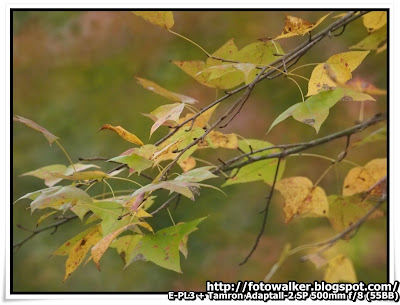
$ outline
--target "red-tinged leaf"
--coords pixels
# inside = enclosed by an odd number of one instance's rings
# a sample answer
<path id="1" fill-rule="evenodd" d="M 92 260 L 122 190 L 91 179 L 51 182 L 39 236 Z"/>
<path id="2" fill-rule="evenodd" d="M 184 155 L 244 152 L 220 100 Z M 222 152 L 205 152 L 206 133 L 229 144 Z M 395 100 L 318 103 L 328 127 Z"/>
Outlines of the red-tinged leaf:
<path id="1" fill-rule="evenodd" d="M 44 128 L 33 121 L 17 115 L 14 115 L 13 120 L 16 121 L 20 122 L 37 131 L 43 134 L 46 138 L 49 141 L 50 145 L 59 138 Z"/>

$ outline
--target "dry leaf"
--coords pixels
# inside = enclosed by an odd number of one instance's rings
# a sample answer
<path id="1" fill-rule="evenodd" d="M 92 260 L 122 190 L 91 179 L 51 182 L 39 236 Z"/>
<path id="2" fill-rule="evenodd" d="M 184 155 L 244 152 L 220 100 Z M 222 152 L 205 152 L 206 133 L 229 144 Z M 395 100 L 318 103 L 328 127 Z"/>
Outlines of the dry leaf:
<path id="1" fill-rule="evenodd" d="M 356 274 L 351 260 L 343 255 L 338 255 L 332 259 L 328 261 L 328 266 L 325 272 L 324 279 L 327 283 L 331 283 L 346 282 L 353 283 L 357 282 Z"/>
<path id="2" fill-rule="evenodd" d="M 372 95 L 386 95 L 387 91 L 383 89 L 378 88 L 371 83 L 362 79 L 363 78 L 357 77 L 348 81 L 346 85 L 350 88 L 351 88 L 359 92 L 360 92 Z"/>
<path id="3" fill-rule="evenodd" d="M 46 138 L 49 141 L 50 145 L 59 138 L 44 128 L 33 121 L 17 115 L 14 115 L 13 120 L 16 121 L 20 122 L 37 131 L 43 134 Z"/>
<path id="4" fill-rule="evenodd" d="M 163 28 L 170 29 L 173 27 L 174 23 L 173 13 L 170 11 L 132 11 L 135 15 L 139 16 L 148 21 L 154 24 Z"/>
<path id="5" fill-rule="evenodd" d="M 387 175 L 387 158 L 381 158 L 379 159 L 375 159 L 369 162 L 363 167 L 356 167 L 350 170 L 346 177 L 344 181 L 343 190 L 343 196 L 350 196 L 354 194 L 363 192 L 367 191 L 376 183 L 382 178 Z"/>
<path id="6" fill-rule="evenodd" d="M 212 115 L 215 111 L 218 106 L 218 103 L 205 111 L 194 120 L 193 127 L 191 128 L 197 127 L 202 128 L 206 127 Z M 188 113 L 187 115 L 179 120 L 179 124 L 180 124 L 196 115 L 192 113 Z M 190 121 L 183 126 L 188 127 L 192 126 L 192 121 Z"/>
<path id="7" fill-rule="evenodd" d="M 216 148 L 221 148 L 236 149 L 238 146 L 238 142 L 237 135 L 233 133 L 229 134 L 224 134 L 220 132 L 216 131 L 211 131 L 208 135 L 207 141 L 205 141 L 199 144 L 199 148 L 205 148 L 209 147 Z"/>
<path id="8" fill-rule="evenodd" d="M 284 28 L 281 34 L 275 38 L 275 40 L 279 39 L 292 37 L 294 36 L 303 35 L 303 36 L 308 33 L 315 28 L 325 20 L 331 13 L 328 14 L 320 18 L 316 23 L 312 23 L 310 22 L 294 16 L 286 15 Z"/>
<path id="9" fill-rule="evenodd" d="M 328 215 L 329 209 L 328 200 L 324 191 L 321 187 L 318 186 L 314 188 L 313 184 L 307 177 L 291 177 L 278 181 L 276 184 L 276 188 L 285 199 L 283 210 L 285 215 L 285 222 L 288 223 L 296 216 L 307 217 L 320 217 Z"/>
<path id="10" fill-rule="evenodd" d="M 123 128 L 120 126 L 113 126 L 109 124 L 106 124 L 102 126 L 99 131 L 106 129 L 107 129 L 111 130 L 117 133 L 120 137 L 129 142 L 142 146 L 143 144 L 143 142 L 135 135 L 127 131 Z"/>

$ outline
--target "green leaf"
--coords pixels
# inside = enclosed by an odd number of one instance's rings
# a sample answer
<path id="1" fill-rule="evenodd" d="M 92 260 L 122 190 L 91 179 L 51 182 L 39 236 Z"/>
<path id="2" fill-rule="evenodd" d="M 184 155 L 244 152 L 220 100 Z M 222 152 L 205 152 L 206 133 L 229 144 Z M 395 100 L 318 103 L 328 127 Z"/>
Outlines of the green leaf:
<path id="1" fill-rule="evenodd" d="M 58 212 L 59 211 L 52 211 L 50 212 L 49 212 L 41 216 L 37 221 L 36 227 L 38 227 L 42 221 L 49 217 L 50 216 Z"/>
<path id="2" fill-rule="evenodd" d="M 119 228 L 128 224 L 131 217 L 127 216 L 119 220 L 119 217 L 125 214 L 129 211 L 124 208 L 120 203 L 109 201 L 99 201 L 101 202 L 96 202 L 89 204 L 78 205 L 86 208 L 91 210 L 94 214 L 102 220 L 101 224 L 102 232 L 104 236 Z"/>
<path id="3" fill-rule="evenodd" d="M 131 252 L 126 253 L 127 262 L 125 268 L 135 261 L 142 260 L 150 261 L 164 268 L 181 273 L 179 250 L 179 246 L 184 237 L 188 235 L 197 229 L 196 226 L 206 218 L 206 217 L 185 223 L 181 223 L 171 227 L 163 229 L 153 234 L 145 235 Z"/>
<path id="4" fill-rule="evenodd" d="M 263 181 L 268 184 L 272 184 L 274 179 L 277 165 L 277 159 L 268 159 L 256 162 L 243 166 L 236 174 L 236 170 L 233 170 L 230 175 L 230 178 L 221 186 L 223 187 L 234 184 L 251 182 L 256 181 Z M 253 151 L 267 147 L 273 146 L 271 143 L 264 141 L 253 139 L 246 140 L 239 140 L 239 148 L 246 153 L 250 153 L 251 151 L 249 146 L 250 144 Z M 275 153 L 280 151 L 277 149 L 272 149 L 266 151 L 255 154 L 252 156 L 264 156 Z M 285 168 L 286 160 L 281 160 L 280 165 L 279 171 L 277 179 L 279 180 L 281 178 Z"/>
<path id="5" fill-rule="evenodd" d="M 47 188 L 45 189 L 39 190 L 32 192 L 26 194 L 15 201 L 14 204 L 19 201 L 23 199 L 27 199 L 34 200 L 36 199 L 43 194 L 45 194 L 49 195 L 53 194 L 62 188 L 62 186 L 56 186 L 54 187 Z"/>
<path id="6" fill-rule="evenodd" d="M 139 16 L 148 21 L 156 25 L 169 30 L 173 27 L 174 23 L 174 19 L 172 11 L 132 11 L 135 15 Z"/>
<path id="7" fill-rule="evenodd" d="M 46 166 L 23 174 L 20 176 L 33 176 L 44 180 L 46 186 L 52 187 L 59 182 L 63 180 L 63 175 L 68 176 L 74 173 L 74 169 L 71 165 L 67 167 L 61 164 L 57 164 L 53 165 Z M 98 166 L 91 164 L 84 164 L 78 163 L 74 164 L 75 170 L 79 172 L 89 168 L 94 167 L 99 168 Z"/>
<path id="8" fill-rule="evenodd" d="M 363 200 L 363 194 L 361 193 L 350 196 L 343 197 L 335 195 L 328 196 L 329 206 L 329 220 L 333 228 L 338 232 L 342 232 L 351 225 L 358 221 L 361 218 L 369 211 L 373 208 L 373 203 L 367 200 L 368 199 Z M 374 219 L 383 216 L 383 212 L 377 209 L 368 219 Z M 349 236 L 345 237 L 349 239 Z"/>
<path id="9" fill-rule="evenodd" d="M 204 166 L 206 167 L 202 167 L 191 170 L 183 173 L 174 179 L 176 181 L 196 182 L 200 182 L 209 179 L 213 178 L 218 177 L 210 172 L 210 169 L 215 167 L 211 166 Z"/>
<path id="10" fill-rule="evenodd" d="M 268 132 L 275 126 L 290 116 L 291 116 L 298 121 L 309 125 L 313 127 L 316 131 L 318 133 L 321 126 L 328 116 L 329 114 L 329 109 L 335 105 L 339 101 L 343 98 L 344 94 L 344 90 L 341 88 L 337 88 L 335 89 L 326 91 L 322 91 L 319 93 L 308 98 L 305 102 L 301 102 L 296 104 L 292 106 L 280 115 L 272 124 Z"/>
<path id="11" fill-rule="evenodd" d="M 132 195 L 132 197 L 138 196 L 140 194 L 146 192 L 151 192 L 159 189 L 163 189 L 170 190 L 170 192 L 175 192 L 180 194 L 190 199 L 194 200 L 194 195 L 191 189 L 195 188 L 199 188 L 199 185 L 197 183 L 182 181 L 176 181 L 172 180 L 174 181 L 164 181 L 156 183 L 149 184 L 135 191 Z"/>
<path id="12" fill-rule="evenodd" d="M 354 143 L 353 145 L 354 147 L 377 141 L 386 141 L 387 139 L 387 130 L 386 126 L 384 126 L 373 132 L 367 136 L 363 139 Z"/>
<path id="13" fill-rule="evenodd" d="M 153 165 L 153 162 L 145 158 L 134 153 L 130 154 L 131 155 L 118 156 L 111 159 L 108 161 L 113 161 L 125 164 L 127 164 L 129 168 L 136 172 L 140 173 L 142 171 L 149 168 Z"/>
<path id="14" fill-rule="evenodd" d="M 211 80 L 209 81 L 210 71 L 202 72 L 204 70 L 213 66 L 217 66 L 222 64 L 222 61 L 211 58 L 207 58 L 206 62 L 197 60 L 191 61 L 172 61 L 172 63 L 179 67 L 179 68 L 202 84 L 209 87 L 223 89 L 229 89 L 234 87 L 238 85 L 244 81 L 243 73 L 239 71 L 233 72 Z M 216 51 L 212 55 L 219 58 L 227 59 L 238 51 L 233 39 L 231 39 Z"/>
<path id="15" fill-rule="evenodd" d="M 129 234 L 131 235 L 126 235 L 117 239 L 112 242 L 109 247 L 112 248 L 116 248 L 117 251 L 123 260 L 125 264 L 133 259 L 132 254 L 134 250 L 134 249 L 142 238 L 144 236 L 137 234 Z"/>
<path id="16" fill-rule="evenodd" d="M 383 42 L 387 40 L 387 29 L 386 27 L 382 27 L 382 28 L 370 34 L 356 44 L 348 48 L 350 49 L 371 50 L 378 50 L 378 49 L 383 43 Z"/>
<path id="17" fill-rule="evenodd" d="M 343 93 L 344 95 L 341 100 L 346 102 L 348 101 L 352 102 L 353 101 L 357 102 L 372 101 L 376 101 L 373 97 L 365 93 L 359 92 L 355 90 L 347 88 L 343 88 Z"/>
<path id="18" fill-rule="evenodd" d="M 50 145 L 59 138 L 44 128 L 33 121 L 17 115 L 14 115 L 13 120 L 16 121 L 20 122 L 37 131 L 43 134 L 46 138 L 49 141 Z"/>
<path id="19" fill-rule="evenodd" d="M 92 201 L 91 197 L 84 191 L 74 186 L 65 186 L 55 192 L 46 193 L 44 192 L 38 197 L 33 201 L 32 201 L 30 206 L 32 214 L 36 209 L 42 209 L 48 207 L 59 207 L 66 203 L 73 207 L 75 204 L 86 203 L 91 203 Z"/>

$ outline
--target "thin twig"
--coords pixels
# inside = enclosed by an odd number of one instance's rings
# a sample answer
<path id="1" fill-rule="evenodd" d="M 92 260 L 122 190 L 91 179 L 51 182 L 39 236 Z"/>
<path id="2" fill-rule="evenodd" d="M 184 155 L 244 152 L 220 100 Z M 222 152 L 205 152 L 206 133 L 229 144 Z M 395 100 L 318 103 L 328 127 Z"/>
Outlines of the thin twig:
<path id="1" fill-rule="evenodd" d="M 241 265 L 245 264 L 257 248 L 259 241 L 265 230 L 268 213 L 269 207 L 273 194 L 277 180 L 280 165 L 281 159 L 279 157 L 278 161 L 272 186 L 269 194 L 267 197 L 267 203 L 264 211 L 264 215 L 262 225 L 260 231 L 252 248 L 248 255 L 245 258 L 239 265 Z"/>

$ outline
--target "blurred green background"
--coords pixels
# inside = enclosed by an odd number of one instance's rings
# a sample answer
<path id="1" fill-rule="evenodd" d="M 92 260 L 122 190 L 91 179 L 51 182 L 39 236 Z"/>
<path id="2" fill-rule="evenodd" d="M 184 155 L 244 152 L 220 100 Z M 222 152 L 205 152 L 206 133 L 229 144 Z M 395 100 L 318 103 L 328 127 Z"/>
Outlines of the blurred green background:
<path id="1" fill-rule="evenodd" d="M 13 11 L 13 113 L 32 119 L 60 137 L 64 146 L 77 163 L 79 157 L 114 157 L 132 146 L 111 132 L 95 133 L 104 124 L 120 125 L 147 141 L 152 121 L 142 115 L 169 101 L 144 89 L 135 82 L 134 75 L 149 79 L 172 91 L 191 96 L 199 100 L 202 108 L 214 100 L 215 90 L 201 85 L 173 65 L 170 60 L 206 60 L 205 56 L 198 48 L 126 11 Z M 173 214 L 176 221 L 188 221 L 210 215 L 189 238 L 189 255 L 187 260 L 182 259 L 183 275 L 163 269 L 149 262 L 136 262 L 124 271 L 122 261 L 114 250 L 109 250 L 102 260 L 101 273 L 93 263 L 82 266 L 63 284 L 65 257 L 48 257 L 60 244 L 82 230 L 83 226 L 76 220 L 63 226 L 53 235 L 48 231 L 38 235 L 20 248 L 13 256 L 13 288 L 14 292 L 142 291 L 205 290 L 205 280 L 233 282 L 240 280 L 262 280 L 279 256 L 286 242 L 290 242 L 293 246 L 323 240 L 335 234 L 326 219 L 299 219 L 287 225 L 283 224 L 282 198 L 277 194 L 271 207 L 266 231 L 254 255 L 245 266 L 237 266 L 251 248 L 261 225 L 262 215 L 257 213 L 264 207 L 268 186 L 258 182 L 226 187 L 227 197 L 211 189 L 203 189 L 200 196 L 194 203 L 184 199 Z M 236 45 L 241 48 L 266 36 L 276 37 L 283 28 L 285 14 L 295 15 L 313 22 L 326 13 L 322 12 L 238 11 L 179 11 L 174 13 L 175 21 L 174 31 L 189 37 L 211 52 L 234 36 Z M 314 129 L 290 118 L 265 135 L 271 123 L 280 113 L 302 99 L 294 83 L 281 77 L 258 85 L 244 109 L 224 131 L 238 133 L 245 137 L 262 139 L 278 144 L 312 140 L 316 137 Z M 41 180 L 33 177 L 18 177 L 23 173 L 46 165 L 62 163 L 69 164 L 57 145 L 49 146 L 44 137 L 21 124 L 13 124 L 13 200 L 27 193 L 45 187 Z M 350 242 L 341 241 L 326 254 L 330 257 L 340 252 L 352 258 L 359 280 L 366 282 L 386 282 L 387 251 L 386 218 L 365 223 Z M 367 35 L 360 19 L 347 26 L 343 35 L 325 39 L 307 53 L 297 65 L 323 61 L 335 53 L 344 52 Z M 300 263 L 299 258 L 304 252 L 290 258 L 271 280 L 275 282 L 293 280 L 304 282 L 323 279 L 323 270 L 317 270 L 310 262 Z M 353 74 L 383 89 L 387 88 L 387 54 L 372 52 Z M 339 102 L 332 110 L 318 137 L 352 126 L 358 118 L 359 103 Z M 285 176 L 302 175 L 315 181 L 329 165 L 329 161 L 307 157 L 288 158 Z M 30 215 L 27 200 L 13 205 L 13 242 L 18 242 L 30 233 L 14 227 L 18 223 L 33 229 L 43 211 Z M 348 159 L 363 165 L 371 159 L 386 156 L 386 142 L 378 142 L 349 150 Z M 337 172 L 332 171 L 320 182 L 327 194 L 337 194 L 350 167 L 339 163 Z M 315 149 L 311 152 L 336 158 L 346 144 L 342 139 Z M 366 102 L 365 118 L 387 110 L 386 96 L 379 96 L 376 103 Z M 226 158 L 233 153 L 222 149 L 218 151 L 203 150 L 197 156 L 216 162 L 217 158 Z M 172 225 L 165 210 L 151 222 L 155 229 Z M 307 38 L 298 37 L 279 41 L 287 52 Z M 164 126 L 158 130 L 148 142 L 152 143 L 168 131 Z M 309 78 L 312 66 L 298 71 Z M 126 184 L 113 182 L 114 189 L 126 188 Z M 316 31 L 334 20 L 329 17 Z M 308 84 L 300 81 L 305 92 Z M 228 102 L 216 112 L 222 113 Z M 112 166 L 98 163 L 108 170 Z M 217 187 L 224 181 L 214 180 Z M 55 220 L 48 219 L 43 226 Z"/>

